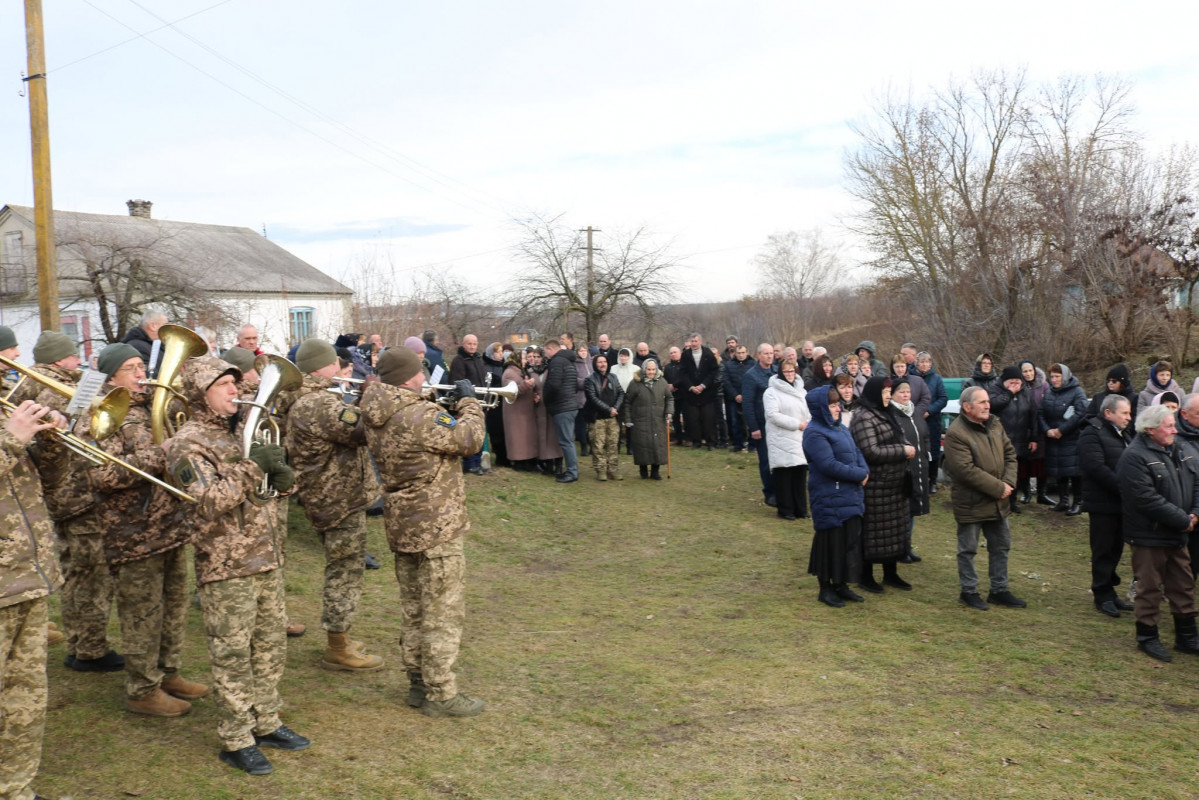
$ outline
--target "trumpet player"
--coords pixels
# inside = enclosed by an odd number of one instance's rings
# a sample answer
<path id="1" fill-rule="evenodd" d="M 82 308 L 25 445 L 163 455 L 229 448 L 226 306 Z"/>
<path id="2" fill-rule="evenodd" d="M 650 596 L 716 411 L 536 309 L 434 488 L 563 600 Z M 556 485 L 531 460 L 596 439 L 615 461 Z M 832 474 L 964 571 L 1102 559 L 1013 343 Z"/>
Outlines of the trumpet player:
<path id="1" fill-rule="evenodd" d="M 153 492 L 153 483 L 112 461 L 89 470 L 90 484 L 97 494 L 97 509 L 107 560 L 116 579 L 116 597 L 125 661 L 125 707 L 131 713 L 172 718 L 189 712 L 192 701 L 208 695 L 210 688 L 180 676 L 182 646 L 190 597 L 185 546 L 192 534 L 181 503 L 165 492 Z M 138 351 L 126 342 L 106 346 L 98 355 L 97 368 L 107 376 L 110 386 L 127 388 L 133 400 L 119 430 L 100 445 L 106 452 L 156 478 L 162 475 L 166 461 L 164 450 L 154 442 L 148 408 L 151 396 L 140 382 L 146 377 L 145 366 Z"/>
<path id="2" fill-rule="evenodd" d="M 124 670 L 124 659 L 110 647 L 107 632 L 114 593 L 114 581 L 107 562 L 99 519 L 96 513 L 95 494 L 87 479 L 92 463 L 56 439 L 38 437 L 31 452 L 41 475 L 46 505 L 55 524 L 59 559 L 65 582 L 61 596 L 61 612 L 66 642 L 65 667 L 84 672 L 114 672 Z M 75 343 L 67 336 L 57 331 L 43 331 L 34 348 L 35 370 L 66 385 L 75 386 L 80 380 L 80 360 Z M 64 412 L 69 400 L 62 395 L 46 387 L 37 396 L 37 402 L 60 412 Z"/>
<path id="3" fill-rule="evenodd" d="M 321 664 L 325 669 L 368 672 L 383 669 L 383 658 L 366 653 L 361 644 L 350 639 L 349 633 L 363 589 L 366 549 L 366 509 L 380 496 L 378 481 L 367 451 L 364 427 L 358 407 L 344 403 L 332 389 L 340 366 L 336 351 L 328 342 L 308 338 L 296 352 L 296 365 L 306 378 L 289 410 L 287 443 L 306 515 L 325 549 L 322 624 L 327 636 L 327 648 Z"/>
<path id="4" fill-rule="evenodd" d="M 259 747 L 303 751 L 311 742 L 283 725 L 279 715 L 282 703 L 278 691 L 286 656 L 286 615 L 282 570 L 284 558 L 276 511 L 270 503 L 259 505 L 255 495 L 266 475 L 275 489 L 286 492 L 294 482 L 294 472 L 284 463 L 281 446 L 256 444 L 246 454 L 230 427 L 230 419 L 237 412 L 239 370 L 219 358 L 205 356 L 188 360 L 181 370 L 182 391 L 191 406 L 192 416 L 166 444 L 166 470 L 176 485 L 192 494 L 198 503 L 191 507 L 196 579 L 199 586 L 213 677 L 213 692 L 219 714 L 220 761 L 253 775 L 269 774 L 274 769 Z"/>

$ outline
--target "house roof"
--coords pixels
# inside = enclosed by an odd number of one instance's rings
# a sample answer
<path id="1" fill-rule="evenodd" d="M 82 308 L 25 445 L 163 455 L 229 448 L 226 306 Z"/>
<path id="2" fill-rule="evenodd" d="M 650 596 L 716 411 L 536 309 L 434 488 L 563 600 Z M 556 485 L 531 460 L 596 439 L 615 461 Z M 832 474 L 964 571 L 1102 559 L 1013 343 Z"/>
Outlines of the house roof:
<path id="1" fill-rule="evenodd" d="M 81 277 L 83 252 L 102 243 L 120 242 L 125 246 L 152 250 L 164 265 L 181 271 L 192 277 L 196 288 L 219 293 L 286 293 L 351 295 L 352 290 L 249 228 L 173 221 L 123 215 L 108 215 L 54 210 L 60 278 Z M 32 207 L 9 205 L 0 210 L 0 222 L 6 210 L 24 221 L 31 231 L 35 225 Z"/>

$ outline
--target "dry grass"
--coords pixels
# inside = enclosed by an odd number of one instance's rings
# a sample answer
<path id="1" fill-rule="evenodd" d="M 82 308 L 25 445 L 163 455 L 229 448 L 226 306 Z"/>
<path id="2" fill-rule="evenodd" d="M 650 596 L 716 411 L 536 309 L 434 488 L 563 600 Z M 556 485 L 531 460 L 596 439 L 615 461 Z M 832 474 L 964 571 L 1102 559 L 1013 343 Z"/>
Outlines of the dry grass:
<path id="1" fill-rule="evenodd" d="M 1090 606 L 1086 523 L 1033 509 L 1013 522 L 1012 588 L 1031 602 L 1027 610 L 968 611 L 957 604 L 953 522 L 939 493 L 934 514 L 917 522 L 916 541 L 925 563 L 902 569 L 916 591 L 892 592 L 838 611 L 816 604 L 814 579 L 804 574 L 812 531 L 806 523 L 785 523 L 760 504 L 753 456 L 677 451 L 673 480 L 596 483 L 588 477 L 566 488 L 542 477 L 505 471 L 470 481 L 468 624 L 458 670 L 463 690 L 488 700 L 488 711 L 474 720 L 428 720 L 402 703 L 406 684 L 396 645 L 397 593 L 390 569 L 372 572 L 354 634 L 388 659 L 387 670 L 369 675 L 330 673 L 316 667 L 323 643 L 319 628 L 320 551 L 298 508 L 293 510 L 288 592 L 291 616 L 311 625 L 308 637 L 292 641 L 284 684 L 286 723 L 315 740 L 307 753 L 270 753 L 278 770 L 267 778 L 248 778 L 218 763 L 213 702 L 200 701 L 190 716 L 175 720 L 138 719 L 121 711 L 121 675 L 78 675 L 61 667 L 61 647 L 51 652 L 52 701 L 39 792 L 53 798 L 662 798 L 1195 797 L 1197 764 L 1193 744 L 1198 709 L 1199 659 L 1181 656 L 1165 667 L 1135 652 L 1131 619 L 1109 620 Z M 192 612 L 187 675 L 204 680 L 207 661 L 198 612 Z M 371 551 L 385 555 L 381 529 L 372 522 Z"/>

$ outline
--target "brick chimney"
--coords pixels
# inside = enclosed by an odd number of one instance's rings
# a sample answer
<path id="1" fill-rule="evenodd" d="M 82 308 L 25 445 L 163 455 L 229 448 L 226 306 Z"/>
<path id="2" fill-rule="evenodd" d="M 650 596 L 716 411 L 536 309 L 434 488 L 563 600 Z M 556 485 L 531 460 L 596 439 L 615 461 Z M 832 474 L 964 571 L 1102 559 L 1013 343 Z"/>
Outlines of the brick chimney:
<path id="1" fill-rule="evenodd" d="M 128 200 L 127 205 L 130 216 L 143 218 L 147 219 L 151 219 L 151 212 L 152 202 L 143 200 Z"/>

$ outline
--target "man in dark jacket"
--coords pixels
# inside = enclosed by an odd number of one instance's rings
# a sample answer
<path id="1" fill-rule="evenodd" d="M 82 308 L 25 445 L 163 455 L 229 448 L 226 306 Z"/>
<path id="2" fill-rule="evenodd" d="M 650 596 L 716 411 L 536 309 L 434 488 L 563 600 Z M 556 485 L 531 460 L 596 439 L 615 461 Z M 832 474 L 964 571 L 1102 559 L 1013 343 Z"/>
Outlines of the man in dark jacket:
<path id="1" fill-rule="evenodd" d="M 680 388 L 680 383 L 682 379 L 681 348 L 672 345 L 668 352 L 669 359 L 663 368 L 663 375 L 672 394 L 673 406 L 676 410 L 672 422 L 672 433 L 674 443 L 682 445 L 683 441 L 683 416 L 681 412 L 684 398 Z"/>
<path id="2" fill-rule="evenodd" d="M 1121 582 L 1116 570 L 1123 554 L 1124 541 L 1119 482 L 1116 475 L 1117 465 L 1130 441 L 1131 404 L 1129 400 L 1119 394 L 1109 394 L 1100 407 L 1100 416 L 1087 421 L 1079 439 L 1079 457 L 1084 479 L 1082 509 L 1088 513 L 1092 569 L 1092 593 L 1095 606 L 1103 614 L 1118 618 L 1122 610 L 1133 610 L 1133 606 L 1118 597 L 1114 588 Z"/>
<path id="3" fill-rule="evenodd" d="M 1017 460 L 1030 458 L 1037 451 L 1039 434 L 1039 421 L 1036 404 L 1030 392 L 1024 390 L 1024 381 L 1017 366 L 1007 366 L 1001 374 L 1001 382 L 992 384 L 988 391 L 992 415 L 998 417 L 1016 452 Z M 1010 513 L 1023 513 L 1017 502 L 1017 497 L 1014 492 L 1010 498 Z"/>
<path id="4" fill-rule="evenodd" d="M 649 345 L 645 342 L 639 342 L 636 346 L 632 360 L 632 362 L 636 367 L 640 368 L 647 359 L 651 359 L 660 365 L 661 361 L 656 352 L 650 349 Z"/>
<path id="5" fill-rule="evenodd" d="M 438 345 L 438 335 L 436 331 L 430 329 L 424 331 L 422 337 L 426 347 L 425 358 L 429 365 L 430 371 L 435 370 L 439 365 L 442 369 L 444 373 L 446 369 L 442 350 Z"/>
<path id="6" fill-rule="evenodd" d="M 681 357 L 681 381 L 677 388 L 686 401 L 684 407 L 686 418 L 685 427 L 694 448 L 700 448 L 706 439 L 708 450 L 713 450 L 717 440 L 715 403 L 718 374 L 718 364 L 712 351 L 703 345 L 702 339 L 698 333 L 691 333 L 688 338 L 688 349 Z"/>
<path id="7" fill-rule="evenodd" d="M 1010 506 L 1008 499 L 1014 492 L 1017 470 L 1015 449 L 998 420 L 992 417 L 989 397 L 982 387 L 970 387 L 961 394 L 962 413 L 951 425 L 946 435 L 945 450 L 946 470 L 952 480 L 952 506 L 957 526 L 958 547 L 957 554 L 958 573 L 961 587 L 960 602 L 977 610 L 986 611 L 989 602 L 1020 609 L 1028 605 L 1008 589 L 1008 555 L 1011 539 L 1007 522 Z M 980 533 L 986 537 L 989 567 L 990 590 L 985 603 L 978 592 L 978 579 L 973 565 Z"/>
<path id="8" fill-rule="evenodd" d="M 593 346 L 590 350 L 592 357 L 603 354 L 607 359 L 610 368 L 618 363 L 618 358 L 619 350 L 613 346 L 610 336 L 607 334 L 600 334 L 598 337 L 598 346 Z"/>
<path id="9" fill-rule="evenodd" d="M 888 376 L 889 370 L 882 360 L 876 357 L 877 348 L 872 340 L 862 340 L 855 349 L 855 353 L 862 362 L 869 362 L 872 376 Z"/>
<path id="10" fill-rule="evenodd" d="M 762 398 L 772 376 L 779 374 L 773 364 L 773 346 L 767 342 L 758 346 L 756 363 L 745 371 L 742 381 L 742 411 L 750 438 L 749 446 L 757 451 L 761 481 L 766 505 L 773 507 L 776 505 L 774 481 L 769 462 L 765 432 L 765 412 Z"/>
<path id="11" fill-rule="evenodd" d="M 1189 447 L 1175 446 L 1176 428 L 1173 414 L 1168 407 L 1158 405 L 1142 409 L 1135 424 L 1137 436 L 1118 461 L 1117 476 L 1121 494 L 1125 539 L 1131 547 L 1133 572 L 1136 576 L 1138 590 L 1135 600 L 1136 636 L 1139 649 L 1156 660 L 1169 661 L 1173 659 L 1160 642 L 1158 624 L 1163 593 L 1169 601 L 1175 624 L 1175 650 L 1199 655 L 1199 637 L 1195 617 L 1194 583 L 1187 550 L 1188 537 L 1199 521 L 1199 460 Z"/>
<path id="12" fill-rule="evenodd" d="M 467 334 L 463 339 L 457 355 L 450 367 L 449 374 L 451 383 L 461 380 L 468 380 L 476 387 L 482 387 L 486 385 L 487 368 L 478 349 L 478 340 L 475 335 Z M 482 468 L 482 450 L 476 454 L 463 459 L 463 469 L 471 474 L 482 475 L 487 471 Z M 428 344 L 425 357 L 429 357 Z"/>
<path id="13" fill-rule="evenodd" d="M 561 341 L 548 340 L 544 348 L 549 359 L 546 380 L 543 392 L 543 402 L 554 423 L 559 445 L 563 451 L 565 472 L 556 479 L 560 484 L 578 481 L 578 463 L 574 440 L 575 419 L 579 409 L 577 397 L 577 372 L 575 366 L 578 357 L 573 350 L 565 346 L 565 335 Z"/>
<path id="14" fill-rule="evenodd" d="M 1136 416 L 1139 398 L 1138 394 L 1132 387 L 1132 381 L 1130 372 L 1127 366 L 1121 363 L 1112 367 L 1107 374 L 1106 388 L 1098 393 L 1091 399 L 1088 410 L 1088 419 L 1100 416 L 1101 406 L 1107 396 L 1114 394 L 1122 396 L 1129 401 L 1133 421 Z"/>
<path id="15" fill-rule="evenodd" d="M 927 419 L 929 435 L 930 477 L 930 494 L 936 493 L 941 451 L 941 441 L 942 427 L 941 414 L 949 401 L 942 377 L 934 370 L 931 354 L 921 350 L 917 355 L 914 374 L 921 377 L 929 389 L 931 400 L 928 411 L 929 415 Z"/>
<path id="16" fill-rule="evenodd" d="M 168 321 L 166 316 L 160 312 L 154 311 L 144 312 L 139 325 L 129 330 L 121 341 L 134 347 L 138 352 L 147 366 L 148 375 L 153 378 L 157 373 L 157 368 L 161 361 L 161 347 L 157 361 L 152 363 L 151 358 L 153 343 L 158 340 L 158 330 Z"/>
<path id="17" fill-rule="evenodd" d="M 730 449 L 734 452 L 738 452 L 745 448 L 745 428 L 742 410 L 742 386 L 744 375 L 754 363 L 748 357 L 747 347 L 738 344 L 733 358 L 724 363 L 723 376 L 726 417 L 730 431 L 731 445 Z"/>

